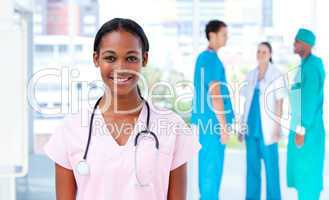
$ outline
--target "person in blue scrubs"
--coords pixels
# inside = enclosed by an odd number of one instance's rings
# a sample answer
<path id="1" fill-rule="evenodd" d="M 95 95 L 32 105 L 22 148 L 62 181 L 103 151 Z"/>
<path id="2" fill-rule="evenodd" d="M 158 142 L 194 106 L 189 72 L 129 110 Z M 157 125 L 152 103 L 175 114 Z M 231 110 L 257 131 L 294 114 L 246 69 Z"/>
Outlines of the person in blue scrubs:
<path id="1" fill-rule="evenodd" d="M 194 92 L 193 107 L 191 123 L 196 126 L 199 134 L 199 139 L 202 147 L 199 153 L 199 188 L 201 200 L 218 200 L 223 170 L 225 145 L 229 139 L 229 132 L 227 129 L 232 122 L 234 116 L 232 106 L 229 95 L 224 66 L 217 54 L 218 50 L 226 45 L 227 38 L 227 26 L 224 22 L 217 20 L 211 20 L 206 26 L 206 36 L 208 40 L 208 48 L 199 54 L 195 65 L 194 84 Z"/>
<path id="2" fill-rule="evenodd" d="M 243 95 L 246 99 L 245 103 L 244 120 L 248 126 L 248 131 L 244 137 L 246 145 L 247 174 L 246 181 L 246 200 L 261 200 L 261 161 L 264 161 L 266 173 L 266 187 L 267 191 L 266 200 L 281 200 L 279 172 L 279 162 L 278 143 L 281 131 L 280 123 L 282 112 L 283 99 L 288 93 L 286 80 L 277 68 L 272 64 L 272 48 L 269 42 L 263 42 L 258 45 L 257 56 L 258 64 L 257 68 L 249 72 L 246 79 L 246 84 L 242 91 Z M 274 111 L 273 114 L 268 112 Z"/>

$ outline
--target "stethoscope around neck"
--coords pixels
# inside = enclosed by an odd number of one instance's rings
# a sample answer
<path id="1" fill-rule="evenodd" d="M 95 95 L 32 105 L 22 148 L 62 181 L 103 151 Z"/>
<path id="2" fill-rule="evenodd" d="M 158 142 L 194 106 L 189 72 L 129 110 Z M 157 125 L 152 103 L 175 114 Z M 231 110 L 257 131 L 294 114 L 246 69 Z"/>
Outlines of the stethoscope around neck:
<path id="1" fill-rule="evenodd" d="M 89 176 L 90 174 L 90 166 L 87 161 L 87 158 L 89 150 L 91 140 L 92 136 L 92 131 L 95 112 L 99 104 L 102 97 L 100 97 L 95 104 L 92 112 L 89 127 L 89 131 L 87 143 L 83 157 L 81 161 L 77 164 L 76 169 L 79 175 L 84 176 Z M 150 107 L 148 103 L 145 99 L 142 98 L 145 104 L 147 109 L 146 127 L 147 128 L 137 133 L 134 139 L 135 155 L 135 172 L 136 178 L 140 186 L 147 186 L 146 184 L 142 184 L 139 180 L 139 178 L 136 169 L 136 147 L 137 149 L 139 143 L 139 139 L 144 135 L 153 137 L 155 145 L 156 150 L 159 150 L 159 142 L 158 138 L 154 132 L 153 132 L 149 129 L 150 125 Z"/>

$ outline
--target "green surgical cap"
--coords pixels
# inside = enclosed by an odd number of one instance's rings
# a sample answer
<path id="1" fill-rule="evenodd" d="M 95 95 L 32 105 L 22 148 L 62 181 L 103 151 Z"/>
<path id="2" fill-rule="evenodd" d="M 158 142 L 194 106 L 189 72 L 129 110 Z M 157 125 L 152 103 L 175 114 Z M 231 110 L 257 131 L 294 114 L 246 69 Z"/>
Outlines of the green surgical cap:
<path id="1" fill-rule="evenodd" d="M 295 38 L 295 40 L 298 40 L 303 42 L 311 46 L 312 48 L 315 45 L 316 37 L 313 32 L 307 29 L 301 28 L 298 32 Z"/>

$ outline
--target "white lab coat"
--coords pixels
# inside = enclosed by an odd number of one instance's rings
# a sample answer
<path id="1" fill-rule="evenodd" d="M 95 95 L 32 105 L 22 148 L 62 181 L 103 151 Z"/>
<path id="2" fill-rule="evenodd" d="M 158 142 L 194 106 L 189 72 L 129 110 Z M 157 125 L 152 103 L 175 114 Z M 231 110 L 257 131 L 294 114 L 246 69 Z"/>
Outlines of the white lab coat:
<path id="1" fill-rule="evenodd" d="M 276 127 L 280 123 L 280 119 L 275 113 L 275 109 L 276 101 L 284 98 L 288 95 L 287 80 L 286 76 L 281 73 L 273 64 L 270 64 L 265 74 L 263 79 L 259 82 L 260 96 L 260 103 L 261 117 L 262 131 L 265 145 L 269 145 L 277 142 L 273 140 L 273 135 Z M 244 111 L 242 117 L 242 123 L 247 124 L 248 117 L 254 92 L 254 90 L 258 80 L 258 74 L 259 72 L 258 67 L 248 73 L 245 80 L 244 85 L 241 89 L 240 93 L 245 99 L 244 107 Z"/>

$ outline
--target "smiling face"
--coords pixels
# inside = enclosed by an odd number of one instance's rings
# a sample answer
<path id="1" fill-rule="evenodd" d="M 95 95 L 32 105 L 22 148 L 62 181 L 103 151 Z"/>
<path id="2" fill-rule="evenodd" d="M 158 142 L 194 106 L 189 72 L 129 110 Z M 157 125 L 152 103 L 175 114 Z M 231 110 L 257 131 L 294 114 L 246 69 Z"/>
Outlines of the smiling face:
<path id="1" fill-rule="evenodd" d="M 137 84 L 139 79 L 139 75 L 141 68 L 147 64 L 147 60 L 148 56 L 147 52 L 142 52 L 141 42 L 138 36 L 132 34 L 126 31 L 122 30 L 114 31 L 108 33 L 103 36 L 100 43 L 100 47 L 98 52 L 94 52 L 93 56 L 95 65 L 100 68 L 102 78 L 104 82 L 111 91 L 111 93 L 117 96 L 128 95 L 132 92 L 137 92 Z"/>
<path id="2" fill-rule="evenodd" d="M 265 64 L 267 65 L 270 61 L 271 57 L 271 53 L 269 48 L 265 45 L 264 44 L 260 44 L 258 47 L 257 54 L 257 60 L 259 64 Z"/>

